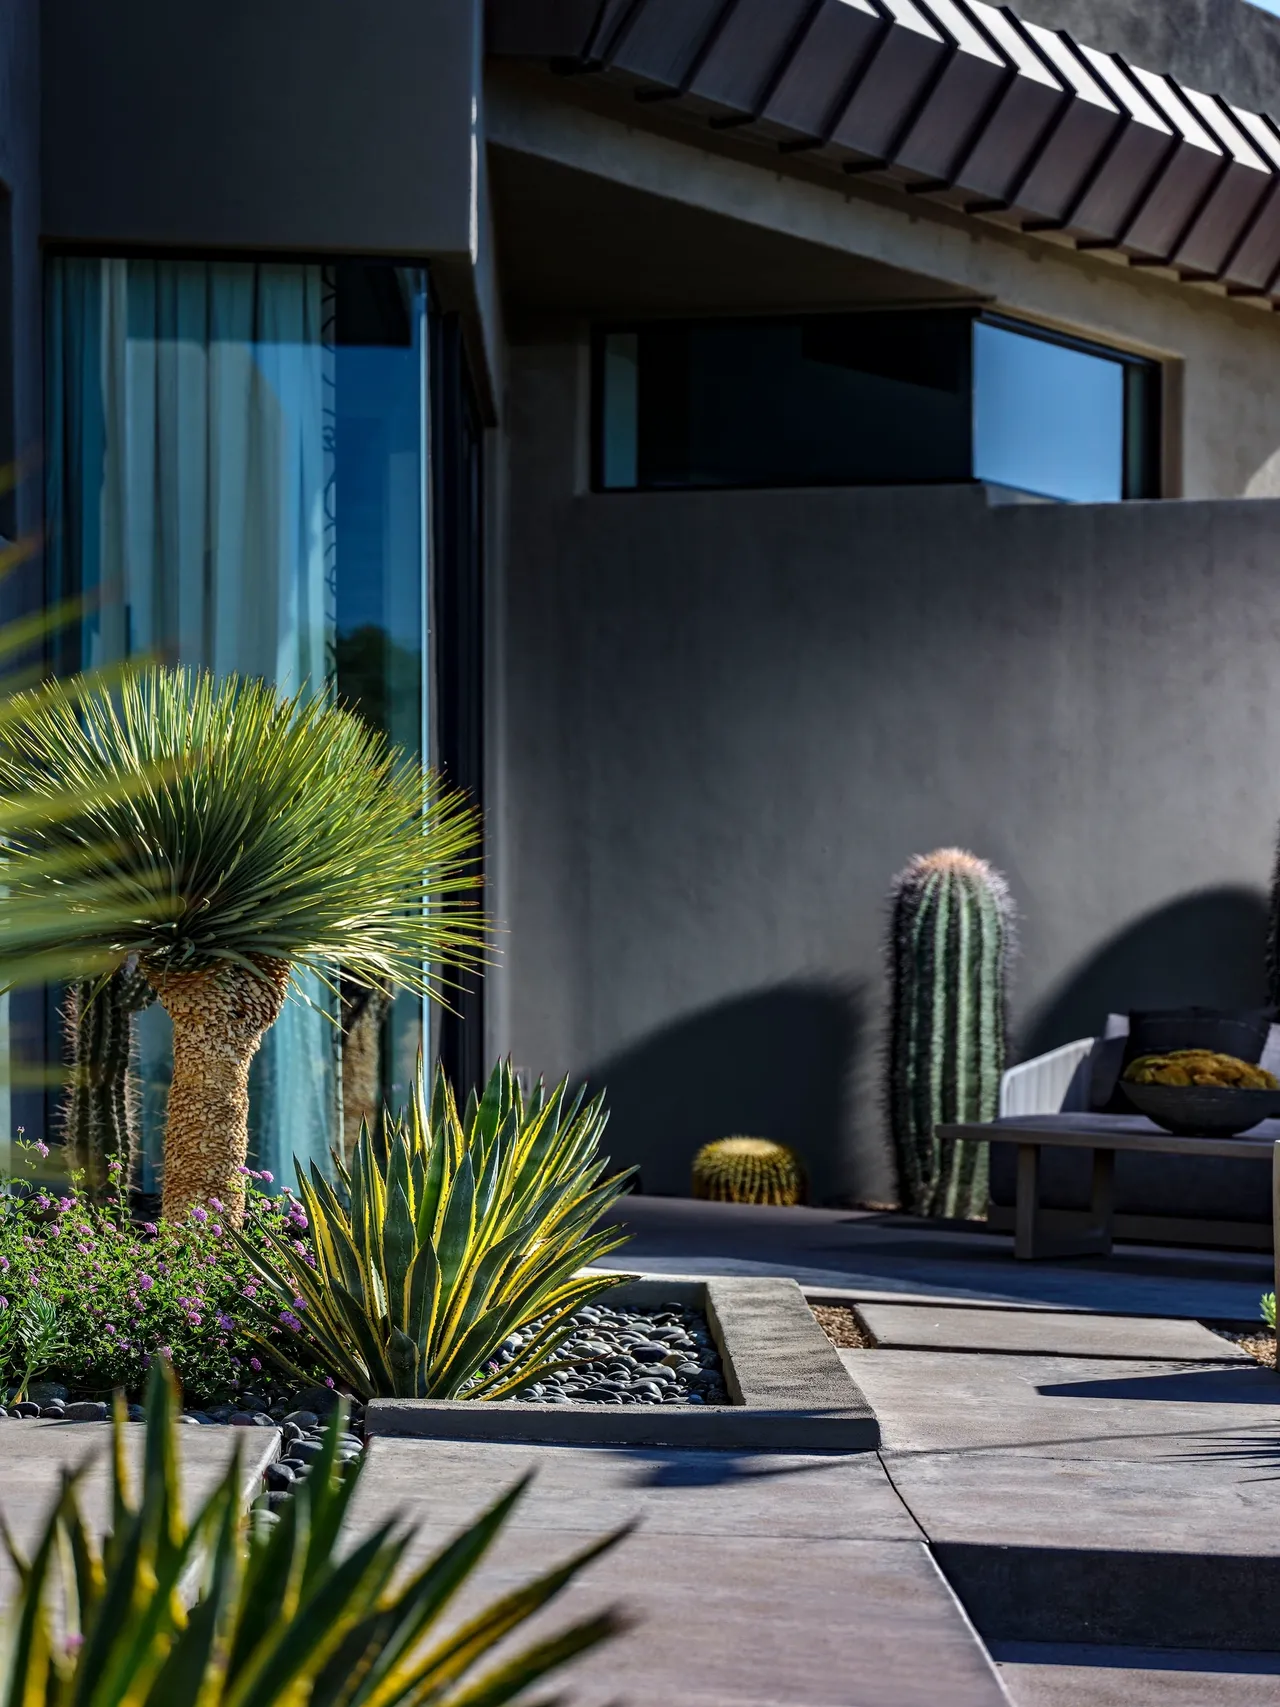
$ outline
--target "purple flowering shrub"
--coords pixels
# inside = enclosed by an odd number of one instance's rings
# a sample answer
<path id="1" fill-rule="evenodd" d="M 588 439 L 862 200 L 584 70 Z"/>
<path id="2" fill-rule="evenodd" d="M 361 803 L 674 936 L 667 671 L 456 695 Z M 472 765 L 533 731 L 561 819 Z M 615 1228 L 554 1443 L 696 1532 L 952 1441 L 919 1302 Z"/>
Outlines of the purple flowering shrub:
<path id="1" fill-rule="evenodd" d="M 155 1356 L 167 1357 L 187 1394 L 200 1403 L 215 1403 L 246 1389 L 268 1398 L 297 1386 L 296 1378 L 284 1379 L 248 1334 L 249 1326 L 269 1344 L 278 1342 L 296 1367 L 300 1352 L 293 1323 L 265 1318 L 259 1299 L 262 1282 L 220 1218 L 219 1200 L 194 1208 L 186 1225 L 134 1223 L 114 1179 L 101 1206 L 92 1204 L 75 1184 L 59 1189 L 11 1182 L 0 1196 L 0 1377 L 8 1390 L 19 1380 L 26 1363 L 20 1327 L 29 1303 L 39 1300 L 56 1311 L 56 1344 L 41 1378 L 60 1380 L 76 1393 L 103 1395 L 118 1387 L 140 1394 Z M 268 1228 L 303 1249 L 300 1206 L 289 1191 L 274 1199 L 261 1188 L 272 1176 L 247 1170 L 249 1177 L 243 1237 L 266 1256 Z M 18 1142 L 25 1164 L 48 1155 L 47 1147 Z"/>

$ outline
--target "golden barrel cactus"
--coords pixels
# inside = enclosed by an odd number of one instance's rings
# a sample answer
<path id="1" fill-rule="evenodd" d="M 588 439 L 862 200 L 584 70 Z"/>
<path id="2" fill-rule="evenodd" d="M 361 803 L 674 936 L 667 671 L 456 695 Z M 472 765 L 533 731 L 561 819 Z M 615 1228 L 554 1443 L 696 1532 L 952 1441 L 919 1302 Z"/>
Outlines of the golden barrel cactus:
<path id="1" fill-rule="evenodd" d="M 692 1195 L 698 1199 L 727 1202 L 789 1206 L 802 1203 L 805 1193 L 804 1171 L 796 1155 L 784 1145 L 759 1137 L 733 1136 L 704 1145 L 696 1155 L 693 1166 Z"/>

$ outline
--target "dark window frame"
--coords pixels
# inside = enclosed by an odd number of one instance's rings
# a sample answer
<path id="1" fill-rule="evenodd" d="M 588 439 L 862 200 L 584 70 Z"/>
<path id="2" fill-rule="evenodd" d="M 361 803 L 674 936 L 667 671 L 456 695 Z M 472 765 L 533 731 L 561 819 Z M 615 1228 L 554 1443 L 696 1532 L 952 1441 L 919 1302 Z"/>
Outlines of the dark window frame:
<path id="1" fill-rule="evenodd" d="M 948 312 L 1019 335 L 1118 363 L 1124 371 L 1124 405 L 1121 502 L 1156 500 L 1163 496 L 1164 442 L 1164 362 L 976 305 L 880 305 L 846 312 L 852 314 Z M 795 324 L 810 318 L 845 318 L 836 313 L 822 316 L 794 315 L 697 316 L 599 322 L 591 327 L 589 407 L 589 478 L 591 494 L 610 497 L 672 493 L 772 490 L 907 488 L 987 484 L 973 475 L 957 478 L 906 477 L 896 480 L 817 477 L 811 480 L 743 480 L 734 482 L 609 486 L 604 482 L 605 342 L 610 336 L 639 334 L 654 327 L 678 331 L 720 324 L 768 326 Z"/>

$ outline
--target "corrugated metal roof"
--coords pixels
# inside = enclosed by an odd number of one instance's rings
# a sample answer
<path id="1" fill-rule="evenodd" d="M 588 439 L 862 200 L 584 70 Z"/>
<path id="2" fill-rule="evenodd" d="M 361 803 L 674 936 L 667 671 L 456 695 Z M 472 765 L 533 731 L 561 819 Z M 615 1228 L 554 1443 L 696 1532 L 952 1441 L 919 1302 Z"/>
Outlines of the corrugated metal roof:
<path id="1" fill-rule="evenodd" d="M 718 127 L 737 127 L 786 151 L 805 151 L 843 168 L 1026 230 L 1061 232 L 1084 248 L 1120 250 L 1136 264 L 1171 267 L 1186 277 L 1219 282 L 1228 292 L 1280 299 L 1280 131 L 1272 120 L 1123 61 L 981 0 L 488 0 L 488 46 L 495 55 L 536 58 L 619 83 L 643 101 L 671 101 Z"/>

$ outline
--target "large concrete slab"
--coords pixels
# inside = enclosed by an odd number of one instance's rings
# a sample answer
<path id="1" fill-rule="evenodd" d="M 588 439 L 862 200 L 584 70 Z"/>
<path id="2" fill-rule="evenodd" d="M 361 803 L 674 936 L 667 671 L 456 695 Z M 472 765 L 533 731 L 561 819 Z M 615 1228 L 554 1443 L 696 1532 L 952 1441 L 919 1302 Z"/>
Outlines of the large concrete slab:
<path id="1" fill-rule="evenodd" d="M 37 1419 L 0 1421 L 0 1509 L 17 1543 L 25 1551 L 32 1549 L 59 1491 L 61 1472 L 90 1460 L 92 1466 L 82 1483 L 81 1506 L 87 1520 L 100 1534 L 107 1528 L 110 1514 L 108 1463 L 110 1428 L 108 1424 L 71 1424 Z M 190 1514 L 208 1497 L 225 1473 L 234 1452 L 241 1451 L 242 1482 L 247 1498 L 252 1496 L 266 1466 L 278 1456 L 280 1439 L 278 1430 L 206 1426 L 178 1430 L 184 1509 Z M 145 1433 L 141 1426 L 131 1424 L 126 1434 L 128 1460 L 136 1477 L 141 1471 Z M 0 1601 L 7 1597 L 17 1582 L 8 1555 L 0 1551 Z"/>
<path id="2" fill-rule="evenodd" d="M 996 1644 L 994 1651 L 1000 1673 L 1016 1707 L 1209 1707 L 1272 1707 L 1280 1697 L 1280 1654 L 1182 1652 L 1129 1648 L 1043 1644 Z"/>
<path id="3" fill-rule="evenodd" d="M 1257 1320 L 1259 1295 L 1272 1286 L 1270 1260 L 1263 1254 L 1120 1245 L 1110 1257 L 1043 1263 L 1015 1263 L 1012 1237 L 978 1230 L 954 1231 L 913 1223 L 904 1217 L 850 1211 L 720 1204 L 673 1198 L 630 1197 L 616 1214 L 632 1233 L 631 1243 L 612 1260 L 652 1273 L 710 1275 L 788 1275 L 804 1286 L 849 1290 L 858 1297 L 941 1298 L 978 1303 L 1011 1303 L 1107 1313 L 1212 1320 Z"/>
<path id="4" fill-rule="evenodd" d="M 1008 1699 L 988 1658 L 872 1455 L 847 1459 L 628 1451 L 378 1439 L 373 1442 L 352 1520 L 355 1529 L 389 1518 L 421 1524 L 412 1557 L 422 1560 L 523 1469 L 537 1469 L 535 1486 L 457 1610 L 458 1617 L 580 1547 L 585 1537 L 635 1517 L 642 1526 L 543 1617 L 539 1631 L 618 1603 L 638 1621 L 632 1632 L 574 1669 L 570 1689 L 579 1707 L 622 1701 L 680 1707 L 939 1707 L 1007 1707 Z"/>
<path id="5" fill-rule="evenodd" d="M 858 1305 L 859 1313 L 878 1345 L 884 1348 L 1102 1358 L 1251 1364 L 1253 1360 L 1239 1347 L 1197 1322 L 1094 1314 L 923 1306 L 869 1302 Z M 845 1361 L 855 1379 L 860 1366 L 855 1359 Z"/>
<path id="6" fill-rule="evenodd" d="M 1253 1363 L 1208 1366 L 1018 1355 L 924 1353 L 878 1349 L 841 1351 L 879 1417 L 885 1451 L 897 1453 L 1006 1449 L 1056 1457 L 1135 1459 L 1203 1457 L 1247 1444 L 1264 1455 L 1280 1436 L 1280 1376 Z"/>

